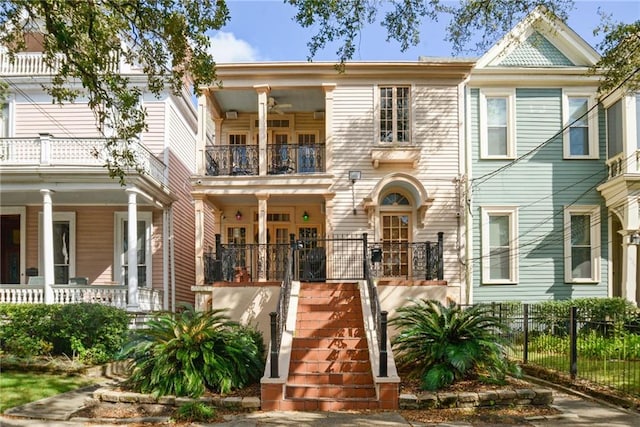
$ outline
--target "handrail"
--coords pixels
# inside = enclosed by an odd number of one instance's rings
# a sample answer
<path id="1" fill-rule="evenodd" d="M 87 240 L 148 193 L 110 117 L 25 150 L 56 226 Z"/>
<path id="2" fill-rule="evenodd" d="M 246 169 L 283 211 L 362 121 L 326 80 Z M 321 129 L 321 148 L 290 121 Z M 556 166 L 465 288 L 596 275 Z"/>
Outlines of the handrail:
<path id="1" fill-rule="evenodd" d="M 292 234 L 291 238 L 292 242 L 288 253 L 287 266 L 282 284 L 278 301 L 275 312 L 270 312 L 271 322 L 271 340 L 270 363 L 270 378 L 279 378 L 278 366 L 281 342 L 285 327 L 287 318 L 291 291 L 291 287 L 293 266 L 293 255 L 295 248 L 294 238 Z"/>
<path id="2" fill-rule="evenodd" d="M 369 253 L 367 245 L 367 232 L 362 235 L 363 241 L 364 254 L 363 264 L 366 284 L 367 284 L 371 310 L 373 321 L 373 328 L 376 332 L 376 336 L 378 340 L 379 356 L 379 377 L 388 377 L 387 354 L 387 311 L 382 311 L 376 287 L 371 272 Z"/>

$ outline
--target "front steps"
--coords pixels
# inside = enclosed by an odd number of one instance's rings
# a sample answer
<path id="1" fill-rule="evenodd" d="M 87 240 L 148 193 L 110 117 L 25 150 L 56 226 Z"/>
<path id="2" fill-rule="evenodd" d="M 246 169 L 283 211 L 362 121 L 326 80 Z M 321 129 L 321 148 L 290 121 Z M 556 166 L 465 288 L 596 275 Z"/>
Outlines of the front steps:
<path id="1" fill-rule="evenodd" d="M 285 384 L 262 384 L 262 410 L 330 411 L 341 410 L 396 409 L 398 404 L 397 384 L 383 384 L 375 386 L 363 317 L 361 298 L 357 283 L 301 283 L 295 329 L 292 340 L 288 375 Z"/>

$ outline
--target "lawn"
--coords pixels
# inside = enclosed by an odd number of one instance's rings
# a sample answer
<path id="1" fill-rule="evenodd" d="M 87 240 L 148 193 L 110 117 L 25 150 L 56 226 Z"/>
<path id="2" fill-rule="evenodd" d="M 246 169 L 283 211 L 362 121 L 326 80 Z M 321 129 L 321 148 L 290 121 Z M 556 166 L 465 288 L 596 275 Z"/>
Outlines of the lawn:
<path id="1" fill-rule="evenodd" d="M 0 374 L 0 413 L 10 408 L 75 389 L 92 384 L 95 380 L 85 377 L 76 375 L 54 374 L 39 372 L 28 372 L 2 371 Z"/>

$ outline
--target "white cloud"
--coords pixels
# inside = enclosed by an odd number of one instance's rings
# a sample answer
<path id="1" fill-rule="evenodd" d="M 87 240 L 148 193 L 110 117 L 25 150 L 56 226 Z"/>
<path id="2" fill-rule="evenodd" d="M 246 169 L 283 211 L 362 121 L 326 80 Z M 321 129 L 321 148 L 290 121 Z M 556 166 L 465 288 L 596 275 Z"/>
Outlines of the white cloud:
<path id="1" fill-rule="evenodd" d="M 220 31 L 211 37 L 211 46 L 209 50 L 216 62 L 224 63 L 231 62 L 248 62 L 258 60 L 258 51 L 244 40 L 237 39 L 233 33 Z"/>

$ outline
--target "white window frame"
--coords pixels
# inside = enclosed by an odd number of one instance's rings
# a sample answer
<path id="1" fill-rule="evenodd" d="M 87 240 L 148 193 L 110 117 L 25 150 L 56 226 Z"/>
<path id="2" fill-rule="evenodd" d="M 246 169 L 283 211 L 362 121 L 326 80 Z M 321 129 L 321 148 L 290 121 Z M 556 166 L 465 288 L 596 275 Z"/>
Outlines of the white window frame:
<path id="1" fill-rule="evenodd" d="M 563 145 L 563 153 L 564 159 L 599 159 L 598 128 L 598 114 L 597 101 L 594 92 L 590 92 L 583 90 L 579 91 L 568 89 L 563 89 L 562 102 Z M 589 155 L 571 155 L 570 150 L 570 135 L 571 125 L 569 113 L 569 102 L 570 98 L 587 98 L 587 108 L 588 112 L 587 117 Z"/>
<path id="2" fill-rule="evenodd" d="M 514 206 L 485 206 L 481 208 L 481 225 L 482 233 L 481 237 L 482 253 L 482 284 L 517 284 L 519 280 L 518 217 L 518 207 Z M 490 272 L 490 216 L 509 216 L 509 267 L 510 277 L 507 279 L 491 279 Z"/>
<path id="3" fill-rule="evenodd" d="M 564 267 L 565 283 L 598 283 L 600 280 L 601 257 L 600 253 L 601 243 L 601 233 L 600 206 L 596 205 L 564 206 Z M 574 278 L 572 274 L 572 256 L 571 233 L 571 215 L 590 215 L 590 234 L 591 256 L 591 278 Z"/>
<path id="4" fill-rule="evenodd" d="M 374 139 L 378 144 L 386 146 L 393 145 L 411 145 L 414 139 L 413 134 L 415 126 L 414 119 L 414 113 L 415 109 L 414 100 L 415 87 L 411 84 L 380 84 L 378 85 L 374 85 L 374 100 L 376 107 L 375 111 L 376 115 L 375 119 L 376 125 L 374 129 L 375 135 Z M 397 108 L 393 109 L 392 129 L 393 141 L 382 141 L 380 138 L 381 114 L 381 107 L 380 88 L 393 88 L 393 99 L 397 99 L 397 88 L 407 88 L 409 100 L 408 104 L 409 116 L 407 120 L 409 129 L 408 130 L 408 141 L 397 141 Z"/>
<path id="5" fill-rule="evenodd" d="M 76 276 L 76 212 L 53 212 L 52 219 L 53 222 L 60 221 L 67 221 L 69 224 L 69 249 L 68 247 L 69 255 L 69 279 Z M 43 228 L 43 213 L 39 211 L 39 222 L 38 241 L 39 255 L 38 263 L 39 275 L 43 276 L 44 268 L 44 254 L 43 247 L 44 243 Z"/>
<path id="6" fill-rule="evenodd" d="M 479 111 L 480 133 L 481 159 L 512 159 L 516 157 L 516 128 L 515 105 L 515 89 L 481 89 L 479 92 Z M 507 102 L 507 151 L 505 155 L 490 155 L 488 148 L 489 143 L 488 133 L 487 98 L 505 98 Z"/>
<path id="7" fill-rule="evenodd" d="M 123 282 L 122 266 L 126 264 L 125 260 L 126 254 L 122 250 L 122 246 L 124 235 L 124 222 L 128 220 L 128 212 L 115 212 L 114 215 L 114 267 L 113 276 L 115 282 L 126 286 L 128 284 Z M 139 212 L 137 214 L 137 221 L 145 221 L 145 241 L 146 277 L 146 284 L 145 288 L 152 289 L 152 255 L 151 244 L 153 223 L 152 212 Z"/>

